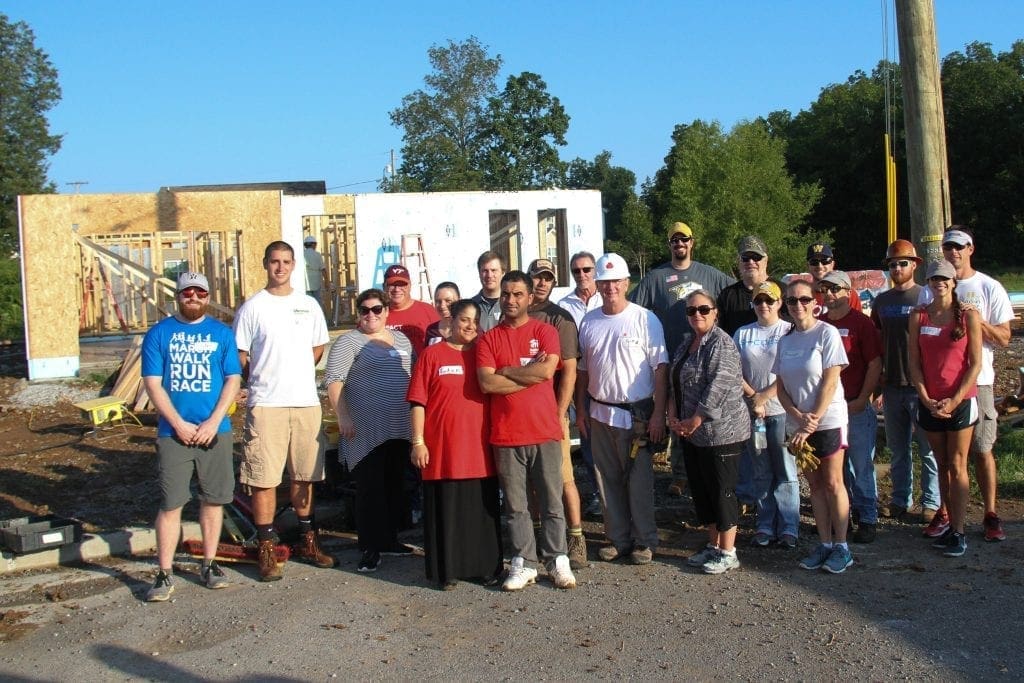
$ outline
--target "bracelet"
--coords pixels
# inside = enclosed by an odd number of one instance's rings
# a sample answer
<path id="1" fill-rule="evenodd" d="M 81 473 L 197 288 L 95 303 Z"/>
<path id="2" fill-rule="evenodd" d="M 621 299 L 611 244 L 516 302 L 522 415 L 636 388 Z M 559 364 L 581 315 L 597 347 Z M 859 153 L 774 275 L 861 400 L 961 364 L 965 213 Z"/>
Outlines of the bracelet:
<path id="1" fill-rule="evenodd" d="M 412 446 L 418 446 L 425 445 L 425 441 L 424 441 L 423 437 L 415 437 L 417 438 L 413 438 L 410 442 Z"/>

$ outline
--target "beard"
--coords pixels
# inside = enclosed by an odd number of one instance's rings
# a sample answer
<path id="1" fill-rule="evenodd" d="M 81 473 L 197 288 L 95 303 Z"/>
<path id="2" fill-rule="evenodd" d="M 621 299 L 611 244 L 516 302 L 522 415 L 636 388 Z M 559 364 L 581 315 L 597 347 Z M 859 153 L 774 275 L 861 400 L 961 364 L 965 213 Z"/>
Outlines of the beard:
<path id="1" fill-rule="evenodd" d="M 203 317 L 207 308 L 206 304 L 201 304 L 195 307 L 185 306 L 179 306 L 179 313 L 181 317 L 190 322 L 193 322 Z"/>

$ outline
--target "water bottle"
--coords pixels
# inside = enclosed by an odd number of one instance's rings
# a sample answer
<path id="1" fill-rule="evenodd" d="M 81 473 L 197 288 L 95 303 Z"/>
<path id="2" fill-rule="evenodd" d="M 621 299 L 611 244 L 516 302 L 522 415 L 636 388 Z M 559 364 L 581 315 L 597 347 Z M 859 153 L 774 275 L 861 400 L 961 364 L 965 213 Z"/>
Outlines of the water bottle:
<path id="1" fill-rule="evenodd" d="M 755 419 L 753 431 L 754 439 L 754 445 L 757 450 L 764 450 L 767 446 L 767 442 L 766 425 L 763 418 L 759 417 Z"/>

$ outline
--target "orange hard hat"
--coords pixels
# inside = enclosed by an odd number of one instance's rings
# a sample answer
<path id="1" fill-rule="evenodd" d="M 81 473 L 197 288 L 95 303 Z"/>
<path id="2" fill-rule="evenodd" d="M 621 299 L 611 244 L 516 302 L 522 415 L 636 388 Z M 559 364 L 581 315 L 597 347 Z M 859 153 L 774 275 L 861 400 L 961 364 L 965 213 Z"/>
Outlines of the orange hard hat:
<path id="1" fill-rule="evenodd" d="M 889 260 L 906 258 L 911 260 L 918 264 L 922 263 L 922 259 L 917 256 L 915 247 L 912 242 L 904 239 L 897 239 L 891 243 L 888 247 L 885 259 L 883 261 L 883 265 L 888 265 Z"/>

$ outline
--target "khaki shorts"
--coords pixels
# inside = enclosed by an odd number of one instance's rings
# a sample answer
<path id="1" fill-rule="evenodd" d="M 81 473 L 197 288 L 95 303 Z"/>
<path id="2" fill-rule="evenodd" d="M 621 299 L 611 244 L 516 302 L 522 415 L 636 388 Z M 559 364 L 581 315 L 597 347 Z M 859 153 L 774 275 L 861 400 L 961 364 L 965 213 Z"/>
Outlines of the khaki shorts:
<path id="1" fill-rule="evenodd" d="M 322 408 L 318 405 L 310 407 L 288 408 L 258 406 L 249 408 L 244 425 L 243 438 L 243 460 L 240 467 L 239 480 L 241 484 L 259 488 L 275 488 L 280 485 L 286 465 L 292 482 L 316 482 L 324 479 L 324 439 L 321 428 Z"/>
<path id="2" fill-rule="evenodd" d="M 971 453 L 982 454 L 992 453 L 997 436 L 998 418 L 994 402 L 993 385 L 979 385 L 977 388 L 978 420 L 975 425 L 971 448 Z"/>
<path id="3" fill-rule="evenodd" d="M 562 455 L 562 464 L 561 469 L 563 484 L 574 483 L 574 475 L 571 452 L 569 424 L 568 415 L 562 417 L 562 438 L 560 443 Z"/>

